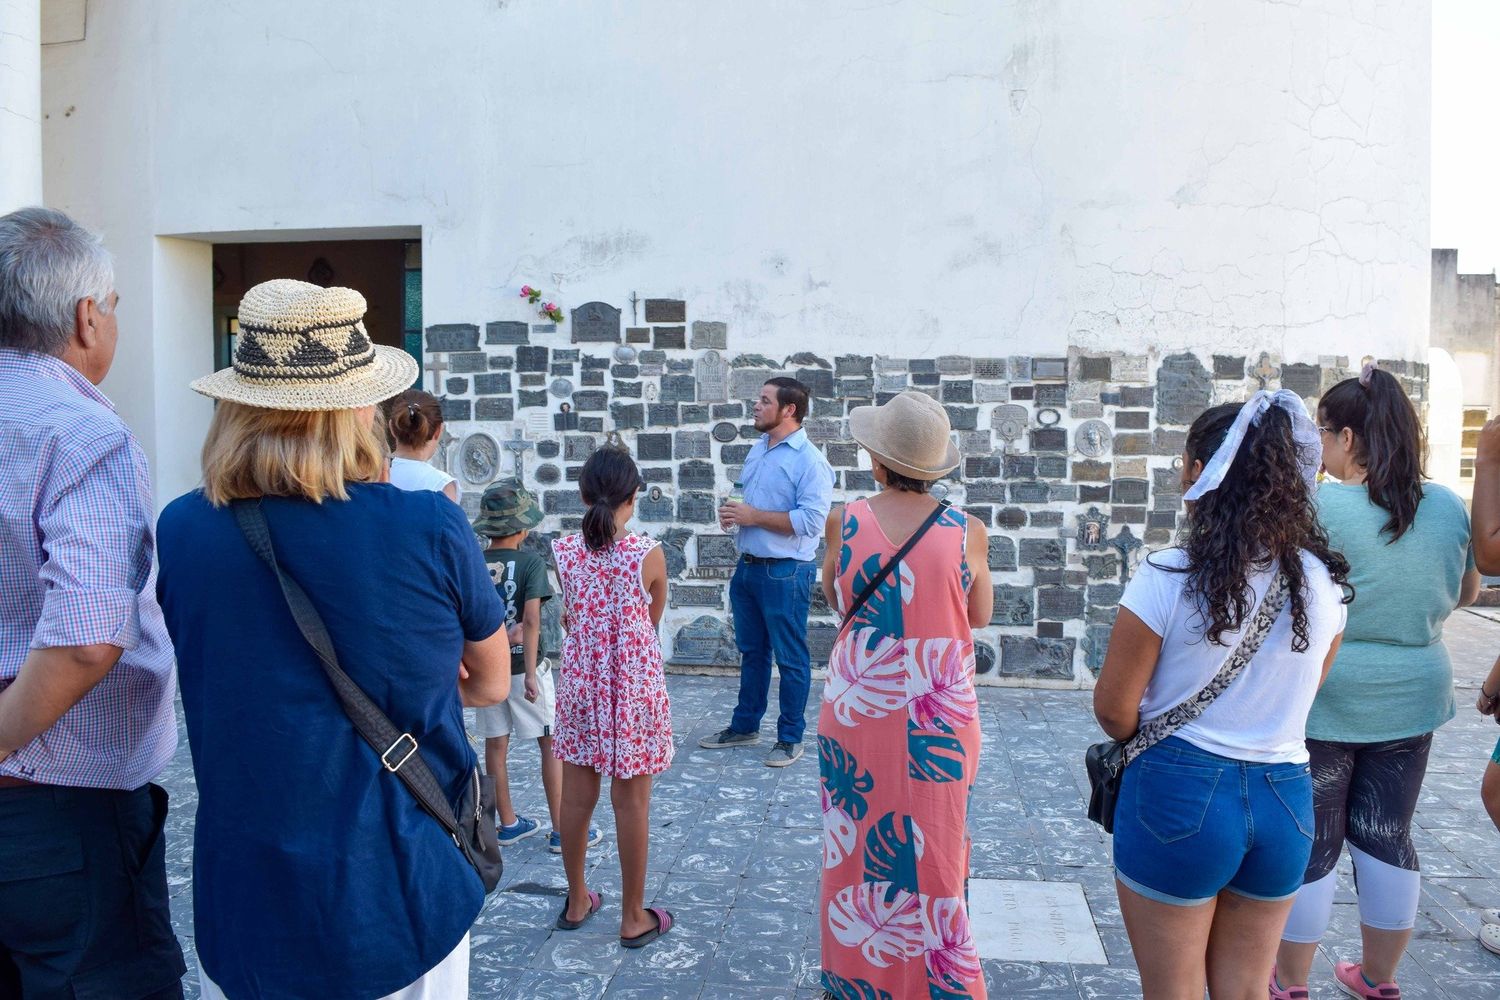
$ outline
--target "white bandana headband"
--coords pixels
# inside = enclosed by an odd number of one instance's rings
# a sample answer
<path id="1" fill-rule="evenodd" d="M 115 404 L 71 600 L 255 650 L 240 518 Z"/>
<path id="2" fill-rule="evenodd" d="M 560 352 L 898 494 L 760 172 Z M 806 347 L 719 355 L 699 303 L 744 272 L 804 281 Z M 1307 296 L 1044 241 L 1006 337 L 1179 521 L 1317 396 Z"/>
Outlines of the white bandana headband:
<path id="1" fill-rule="evenodd" d="M 1283 408 L 1291 418 L 1293 439 L 1298 451 L 1302 475 L 1310 491 L 1315 488 L 1317 472 L 1321 464 L 1321 437 L 1300 396 L 1290 390 L 1282 389 L 1273 393 L 1265 390 L 1258 391 L 1242 408 L 1219 447 L 1205 466 L 1201 475 L 1184 495 L 1184 500 L 1192 501 L 1221 486 L 1251 425 L 1258 425 L 1263 415 L 1273 406 Z"/>

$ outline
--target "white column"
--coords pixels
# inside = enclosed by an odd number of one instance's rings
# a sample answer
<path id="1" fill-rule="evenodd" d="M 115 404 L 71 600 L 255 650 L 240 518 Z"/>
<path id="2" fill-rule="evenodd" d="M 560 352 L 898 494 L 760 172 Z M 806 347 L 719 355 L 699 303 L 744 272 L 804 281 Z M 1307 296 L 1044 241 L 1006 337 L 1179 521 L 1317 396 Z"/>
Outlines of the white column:
<path id="1" fill-rule="evenodd" d="M 41 116 L 40 0 L 0 0 L 0 215 L 26 205 L 41 204 L 43 199 Z"/>

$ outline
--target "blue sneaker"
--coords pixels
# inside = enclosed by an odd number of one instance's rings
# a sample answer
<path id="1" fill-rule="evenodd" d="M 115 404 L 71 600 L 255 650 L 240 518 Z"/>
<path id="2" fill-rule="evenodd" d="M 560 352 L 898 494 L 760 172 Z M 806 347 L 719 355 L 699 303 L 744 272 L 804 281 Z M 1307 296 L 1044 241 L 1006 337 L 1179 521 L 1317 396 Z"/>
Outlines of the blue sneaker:
<path id="1" fill-rule="evenodd" d="M 518 815 L 516 823 L 508 826 L 500 824 L 497 829 L 498 841 L 501 846 L 509 846 L 538 833 L 540 829 L 539 822 L 523 816 Z"/>
<path id="2" fill-rule="evenodd" d="M 548 847 L 550 852 L 557 854 L 563 852 L 559 830 L 553 829 L 549 835 Z M 597 827 L 590 827 L 588 837 L 587 848 L 591 848 L 602 842 L 602 833 Z"/>

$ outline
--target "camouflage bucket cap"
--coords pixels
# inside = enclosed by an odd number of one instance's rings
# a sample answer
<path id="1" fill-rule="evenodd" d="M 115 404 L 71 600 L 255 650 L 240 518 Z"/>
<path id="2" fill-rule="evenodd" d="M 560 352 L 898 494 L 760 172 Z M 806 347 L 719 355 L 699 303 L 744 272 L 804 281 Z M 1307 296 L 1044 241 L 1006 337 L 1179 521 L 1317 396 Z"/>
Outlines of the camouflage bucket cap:
<path id="1" fill-rule="evenodd" d="M 477 534 L 492 537 L 506 537 L 534 527 L 542 521 L 543 515 L 535 500 L 518 479 L 512 477 L 496 481 L 486 488 L 481 500 L 479 517 L 473 522 L 473 529 Z"/>

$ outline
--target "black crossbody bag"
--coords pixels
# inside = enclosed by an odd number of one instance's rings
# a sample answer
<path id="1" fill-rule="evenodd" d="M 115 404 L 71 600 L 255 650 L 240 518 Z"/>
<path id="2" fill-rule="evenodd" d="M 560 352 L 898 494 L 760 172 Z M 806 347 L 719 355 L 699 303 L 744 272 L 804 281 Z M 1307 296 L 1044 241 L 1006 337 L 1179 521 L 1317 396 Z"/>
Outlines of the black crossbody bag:
<path id="1" fill-rule="evenodd" d="M 1127 741 L 1108 741 L 1088 746 L 1085 759 L 1091 792 L 1087 815 L 1089 819 L 1101 825 L 1106 833 L 1112 833 L 1116 806 L 1125 768 L 1131 760 L 1201 716 L 1209 706 L 1243 671 L 1256 654 L 1289 597 L 1289 585 L 1285 574 L 1278 572 L 1249 627 L 1243 634 L 1238 644 L 1212 679 L 1196 693 L 1160 715 L 1142 724 L 1136 734 Z"/>
<path id="2" fill-rule="evenodd" d="M 478 767 L 473 768 L 456 812 L 422 754 L 416 738 L 398 728 L 341 668 L 325 624 L 302 587 L 279 566 L 272 546 L 269 528 L 258 500 L 236 500 L 231 505 L 238 524 L 254 552 L 273 570 L 299 630 L 317 655 L 342 706 L 358 733 L 373 748 L 385 770 L 396 775 L 421 807 L 443 827 L 481 879 L 487 894 L 494 890 L 501 877 L 503 866 L 497 833 L 492 782 L 482 780 Z"/>
<path id="3" fill-rule="evenodd" d="M 867 583 L 860 593 L 855 596 L 840 625 L 839 634 L 843 633 L 857 613 L 872 596 L 905 556 L 910 552 L 928 530 L 952 505 L 944 501 L 938 501 L 937 506 L 896 552 Z"/>

